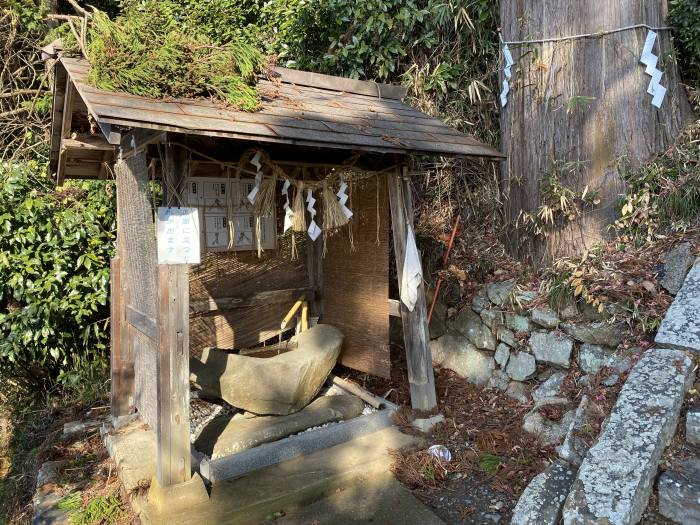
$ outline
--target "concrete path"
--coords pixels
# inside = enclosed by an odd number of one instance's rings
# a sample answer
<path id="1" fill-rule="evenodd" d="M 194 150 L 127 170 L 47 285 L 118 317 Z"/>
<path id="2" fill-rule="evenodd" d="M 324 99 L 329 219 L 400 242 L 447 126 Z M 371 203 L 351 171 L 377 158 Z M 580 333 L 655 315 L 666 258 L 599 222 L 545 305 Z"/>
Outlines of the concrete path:
<path id="1" fill-rule="evenodd" d="M 209 502 L 170 515 L 157 513 L 144 499 L 134 499 L 134 506 L 144 525 L 158 524 L 199 525 L 212 524 L 257 525 L 278 516 L 309 511 L 328 516 L 337 507 L 337 520 L 326 523 L 354 523 L 343 519 L 351 519 L 340 507 L 351 498 L 353 491 L 361 491 L 363 486 L 372 487 L 373 497 L 363 505 L 357 501 L 359 516 L 371 516 L 372 512 L 387 516 L 399 508 L 390 499 L 397 497 L 416 512 L 422 505 L 414 498 L 400 489 L 388 475 L 392 460 L 387 450 L 414 446 L 419 443 L 416 438 L 400 433 L 394 426 L 336 446 L 278 464 L 237 479 L 218 482 L 212 485 Z M 397 511 L 401 520 L 390 523 L 411 524 Z M 313 507 L 308 507 L 328 496 L 332 498 Z M 422 522 L 428 525 L 441 523 L 435 520 Z M 424 507 L 421 515 L 432 516 Z M 381 524 L 386 522 L 376 520 L 372 522 Z"/>
<path id="2" fill-rule="evenodd" d="M 431 510 L 418 500 L 390 474 L 376 476 L 337 492 L 301 510 L 271 521 L 267 521 L 264 525 L 298 525 L 302 524 L 337 525 L 444 525 L 443 521 L 438 518 Z"/>

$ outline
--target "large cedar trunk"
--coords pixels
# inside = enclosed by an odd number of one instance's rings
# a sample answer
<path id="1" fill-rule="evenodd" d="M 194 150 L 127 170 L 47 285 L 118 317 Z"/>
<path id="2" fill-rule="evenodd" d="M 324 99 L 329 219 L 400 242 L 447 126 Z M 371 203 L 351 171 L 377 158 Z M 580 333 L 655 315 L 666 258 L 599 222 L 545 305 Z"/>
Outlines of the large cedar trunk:
<path id="1" fill-rule="evenodd" d="M 522 211 L 536 213 L 542 201 L 542 183 L 553 171 L 553 166 L 568 163 L 577 169 L 559 170 L 561 183 L 582 194 L 585 187 L 598 192 L 600 204 L 581 207 L 583 214 L 574 220 L 559 216 L 545 235 L 536 235 L 521 226 L 511 228 L 508 241 L 516 255 L 532 257 L 536 264 L 558 256 L 576 254 L 602 239 L 614 217 L 616 201 L 626 188 L 616 168 L 621 161 L 634 167 L 663 151 L 693 115 L 672 56 L 670 30 L 659 30 L 653 52 L 660 57 L 658 68 L 664 72 L 660 83 L 669 89 L 660 109 L 655 108 L 647 91 L 650 78 L 639 61 L 647 33 L 647 28 L 637 28 L 597 37 L 554 42 L 509 46 L 515 62 L 507 106 L 501 111 L 502 150 L 508 157 L 502 166 L 501 189 L 506 199 L 506 219 L 514 225 Z M 667 0 L 565 0 L 501 0 L 500 10 L 503 40 L 511 41 L 551 38 L 602 31 L 643 23 L 656 27 L 666 25 Z"/>

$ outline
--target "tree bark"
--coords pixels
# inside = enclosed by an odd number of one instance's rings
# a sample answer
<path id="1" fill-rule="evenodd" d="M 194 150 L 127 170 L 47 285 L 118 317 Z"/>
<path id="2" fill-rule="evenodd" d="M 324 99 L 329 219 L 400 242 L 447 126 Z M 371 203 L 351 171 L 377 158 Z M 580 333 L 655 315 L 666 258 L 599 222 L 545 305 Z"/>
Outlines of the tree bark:
<path id="1" fill-rule="evenodd" d="M 501 189 L 506 200 L 505 217 L 512 226 L 507 240 L 515 255 L 531 258 L 537 264 L 550 261 L 553 257 L 575 255 L 604 238 L 607 226 L 615 219 L 615 205 L 626 186 L 616 167 L 622 160 L 634 167 L 663 151 L 691 118 L 692 114 L 673 56 L 669 30 L 659 30 L 653 51 L 659 58 L 658 68 L 664 72 L 660 83 L 669 89 L 660 109 L 655 108 L 647 91 L 650 79 L 639 61 L 648 29 L 639 27 L 597 37 L 552 42 L 509 46 L 515 63 L 506 107 L 501 110 L 502 149 L 508 157 L 501 168 Z M 666 26 L 667 0 L 620 0 L 613 2 L 594 0 L 501 0 L 500 9 L 503 41 L 514 41 L 553 38 L 604 31 L 643 23 L 655 27 Z M 581 195 L 585 187 L 599 195 L 600 204 L 580 205 L 581 213 L 574 220 L 559 215 L 544 235 L 536 235 L 518 219 L 524 211 L 535 215 L 543 201 L 544 183 L 555 171 L 562 184 Z"/>

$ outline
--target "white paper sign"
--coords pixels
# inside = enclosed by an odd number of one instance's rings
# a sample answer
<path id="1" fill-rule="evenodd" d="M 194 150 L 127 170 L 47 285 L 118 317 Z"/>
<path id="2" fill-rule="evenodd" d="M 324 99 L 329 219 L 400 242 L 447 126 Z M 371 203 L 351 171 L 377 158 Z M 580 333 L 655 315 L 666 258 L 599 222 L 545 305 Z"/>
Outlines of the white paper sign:
<path id="1" fill-rule="evenodd" d="M 201 263 L 200 246 L 200 227 L 198 210 L 194 208 L 176 208 L 159 207 L 157 214 L 157 234 L 158 264 L 197 264 Z"/>

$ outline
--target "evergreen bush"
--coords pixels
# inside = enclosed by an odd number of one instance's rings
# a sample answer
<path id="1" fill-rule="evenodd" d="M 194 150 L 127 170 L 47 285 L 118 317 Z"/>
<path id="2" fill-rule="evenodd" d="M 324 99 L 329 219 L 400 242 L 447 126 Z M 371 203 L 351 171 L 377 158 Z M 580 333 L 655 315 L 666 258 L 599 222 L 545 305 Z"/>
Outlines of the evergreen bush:
<path id="1" fill-rule="evenodd" d="M 56 189 L 33 162 L 23 165 L 0 165 L 0 374 L 33 386 L 55 382 L 72 383 L 80 379 L 79 370 L 103 366 L 106 362 L 109 333 L 108 327 L 109 261 L 113 253 L 115 214 L 113 183 L 108 181 L 83 182 Z"/>

